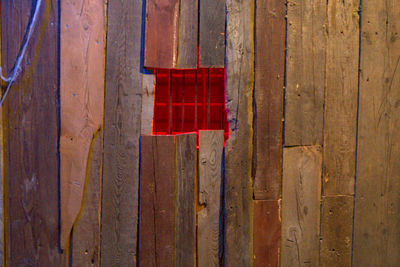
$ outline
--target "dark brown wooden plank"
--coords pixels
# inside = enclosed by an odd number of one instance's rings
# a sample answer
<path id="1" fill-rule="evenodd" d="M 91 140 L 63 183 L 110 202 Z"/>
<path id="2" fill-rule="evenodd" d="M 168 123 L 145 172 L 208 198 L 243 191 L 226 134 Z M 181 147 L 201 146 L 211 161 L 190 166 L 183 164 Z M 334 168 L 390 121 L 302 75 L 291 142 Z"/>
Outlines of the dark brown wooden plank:
<path id="1" fill-rule="evenodd" d="M 254 0 L 248 0 L 244 1 L 235 0 L 227 2 L 227 41 L 226 92 L 228 115 L 228 119 L 230 123 L 230 135 L 226 143 L 225 172 L 225 232 L 224 265 L 229 266 L 246 266 L 251 265 L 252 259 L 252 195 L 253 195 L 251 174 L 253 153 L 253 141 L 252 125 L 253 113 L 252 109 L 254 76 L 254 26 Z"/>
<path id="2" fill-rule="evenodd" d="M 61 233 L 60 242 L 61 248 L 68 248 L 71 231 L 82 206 L 83 193 L 87 169 L 89 149 L 95 132 L 99 129 L 103 121 L 104 93 L 104 58 L 105 54 L 104 47 L 104 5 L 103 0 L 90 1 L 86 0 L 71 1 L 67 0 L 61 2 L 60 55 L 60 113 L 61 119 L 60 152 Z"/>
<path id="3" fill-rule="evenodd" d="M 186 0 L 184 1 L 180 1 L 179 29 L 179 33 L 177 61 L 176 66 L 178 68 L 197 68 L 197 57 L 198 35 L 198 6 L 199 0 Z"/>
<path id="4" fill-rule="evenodd" d="M 221 266 L 219 259 L 219 239 L 221 200 L 222 164 L 222 159 L 224 139 L 224 130 L 217 130 L 213 131 L 199 131 L 199 204 L 203 206 L 198 213 L 198 266 Z"/>
<path id="5" fill-rule="evenodd" d="M 287 40 L 287 81 L 285 109 L 285 145 L 289 146 L 302 145 L 321 145 L 323 133 L 323 109 L 324 99 L 325 77 L 326 29 L 326 5 L 327 1 L 323 0 L 309 1 L 296 1 L 290 0 L 288 3 L 288 13 L 287 17 L 288 21 Z"/>
<path id="6" fill-rule="evenodd" d="M 103 194 L 102 201 L 102 212 L 101 223 L 102 227 L 101 242 L 101 265 L 106 266 L 135 266 L 137 261 L 138 192 L 139 166 L 139 144 L 141 113 L 141 85 L 140 62 L 142 0 L 130 0 L 128 1 L 112 1 L 108 2 L 107 29 L 106 76 L 105 86 L 106 90 L 105 103 L 104 132 Z"/>
<path id="7" fill-rule="evenodd" d="M 282 209 L 282 239 L 281 266 L 301 267 L 305 266 L 310 267 L 315 266 L 319 266 L 320 224 L 320 209 L 321 187 L 322 165 L 322 154 L 321 147 L 317 146 L 302 147 L 284 148 L 283 170 Z"/>
<path id="8" fill-rule="evenodd" d="M 139 256 L 140 266 L 174 266 L 175 262 L 175 180 L 175 136 L 143 136 L 141 139 L 141 179 L 140 186 L 141 190 L 140 197 L 140 211 Z"/>
<path id="9" fill-rule="evenodd" d="M 399 162 L 400 154 L 400 133 L 399 129 L 400 121 L 400 40 L 398 34 L 400 26 L 400 7 L 397 0 L 379 1 L 364 0 L 362 4 L 361 62 L 359 109 L 357 169 L 353 256 L 353 266 L 400 266 L 400 166 Z"/>
<path id="10" fill-rule="evenodd" d="M 254 200 L 254 219 L 253 226 L 254 230 L 253 235 L 254 245 L 253 249 L 254 267 L 276 267 L 280 266 L 279 263 L 280 257 L 279 253 L 280 249 L 281 225 L 280 212 L 280 200 Z"/>
<path id="11" fill-rule="evenodd" d="M 7 190 L 8 212 L 6 216 L 9 223 L 6 227 L 8 256 L 8 266 L 60 266 L 60 256 L 58 248 L 58 182 L 57 151 L 58 129 L 57 99 L 58 57 L 57 53 L 58 41 L 57 31 L 58 27 L 58 1 L 42 1 L 37 26 L 34 31 L 26 52 L 25 58 L 22 63 L 22 69 L 17 80 L 12 86 L 4 105 L 4 133 L 6 154 L 5 167 Z M 2 60 L 3 72 L 10 72 L 13 67 L 25 34 L 29 20 L 35 6 L 36 1 L 17 1 L 1 0 Z"/>
<path id="12" fill-rule="evenodd" d="M 179 7 L 180 0 L 172 0 L 168 1 L 162 0 L 148 0 L 146 3 L 146 23 L 145 48 L 144 63 L 146 67 L 167 68 L 175 68 L 178 55 Z"/>
<path id="13" fill-rule="evenodd" d="M 256 170 L 254 185 L 254 195 L 255 199 L 260 199 L 279 200 L 281 193 L 282 151 L 283 102 L 285 54 L 286 22 L 285 20 L 286 12 L 286 0 L 275 0 L 271 1 L 263 0 L 257 0 L 256 17 L 256 38 L 255 89 L 256 115 L 254 120 L 255 130 L 255 148 Z"/>
<path id="14" fill-rule="evenodd" d="M 184 134 L 176 136 L 176 166 L 175 170 L 176 184 L 176 266 L 196 266 L 196 214 L 195 191 L 197 160 L 197 134 L 193 133 L 194 134 Z"/>
<path id="15" fill-rule="evenodd" d="M 324 195 L 354 195 L 355 168 L 357 113 L 358 80 L 359 42 L 359 17 L 356 11 L 359 6 L 359 0 L 353 1 L 328 1 L 327 49 L 325 111 L 324 142 Z"/>
<path id="16" fill-rule="evenodd" d="M 320 266 L 327 267 L 340 266 L 347 267 L 345 266 L 351 267 L 352 240 L 353 220 L 353 206 L 354 200 L 353 196 L 327 196 L 323 198 L 322 220 L 321 227 L 322 227 L 321 236 Z"/>
<path id="17" fill-rule="evenodd" d="M 226 20 L 225 11 L 225 0 L 201 0 L 200 3 L 199 48 L 199 63 L 200 67 L 224 67 L 225 53 L 225 18 Z"/>

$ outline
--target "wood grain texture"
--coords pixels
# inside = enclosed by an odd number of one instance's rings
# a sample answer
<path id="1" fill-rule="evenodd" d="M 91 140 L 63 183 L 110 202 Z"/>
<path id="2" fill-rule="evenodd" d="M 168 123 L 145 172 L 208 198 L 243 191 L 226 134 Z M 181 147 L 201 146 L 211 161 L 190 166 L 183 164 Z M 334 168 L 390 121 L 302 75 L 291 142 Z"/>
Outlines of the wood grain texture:
<path id="1" fill-rule="evenodd" d="M 254 242 L 253 249 L 254 267 L 279 267 L 280 259 L 280 249 L 281 227 L 281 222 L 280 213 L 281 205 L 280 200 L 254 200 L 254 217 L 253 226 L 254 230 L 253 234 Z"/>
<path id="2" fill-rule="evenodd" d="M 140 266 L 152 266 L 156 267 L 161 266 L 175 266 L 175 199 L 176 195 L 175 180 L 175 136 L 142 136 L 141 141 L 141 158 L 140 207 L 139 260 Z"/>
<path id="3" fill-rule="evenodd" d="M 222 159 L 224 139 L 224 130 L 217 130 L 213 131 L 199 131 L 199 203 L 204 208 L 198 212 L 198 262 L 198 267 L 204 267 L 221 266 L 219 259 L 219 247 L 221 199 L 222 165 Z"/>
<path id="4" fill-rule="evenodd" d="M 181 0 L 180 3 L 179 28 L 178 52 L 176 66 L 178 68 L 192 68 L 192 69 L 197 67 L 197 57 L 198 35 L 198 13 L 199 15 L 198 6 L 199 0 Z"/>
<path id="5" fill-rule="evenodd" d="M 200 16 L 199 23 L 200 21 L 199 38 L 199 63 L 200 67 L 214 67 L 223 68 L 225 59 L 225 21 L 226 17 L 225 4 L 225 0 L 202 0 L 200 3 Z"/>
<path id="6" fill-rule="evenodd" d="M 153 74 L 142 74 L 142 98 L 141 121 L 141 135 L 151 135 L 153 131 L 153 124 L 154 108 L 155 78 Z"/>
<path id="7" fill-rule="evenodd" d="M 324 174 L 323 187 L 324 195 L 352 195 L 354 194 L 357 118 L 358 78 L 359 44 L 359 19 L 358 10 L 360 0 L 353 0 L 351 1 L 328 1 L 328 9 L 326 76 L 325 114 L 324 137 Z"/>
<path id="8" fill-rule="evenodd" d="M 399 37 L 400 23 L 400 7 L 396 0 L 378 1 L 367 0 L 362 2 L 361 66 L 359 108 L 357 174 L 355 212 L 353 256 L 353 266 L 400 266 L 400 166 L 399 162 L 400 154 L 400 133 L 398 129 L 400 124 L 400 41 Z"/>
<path id="9" fill-rule="evenodd" d="M 252 180 L 253 134 L 252 130 L 253 116 L 252 106 L 253 102 L 254 66 L 254 0 L 243 1 L 231 0 L 227 3 L 227 18 L 226 83 L 226 105 L 228 112 L 228 119 L 230 123 L 229 138 L 226 143 L 225 172 L 225 230 L 224 265 L 229 266 L 246 266 L 251 265 L 252 259 Z"/>
<path id="10" fill-rule="evenodd" d="M 67 248 L 72 227 L 75 222 L 82 205 L 83 193 L 87 168 L 89 148 L 95 132 L 99 129 L 103 119 L 104 93 L 104 19 L 103 0 L 90 1 L 86 0 L 71 1 L 67 0 L 61 2 L 61 26 L 60 39 L 61 43 L 60 76 L 61 128 L 60 139 L 61 221 L 61 248 Z"/>
<path id="11" fill-rule="evenodd" d="M 300 1 L 288 0 L 287 59 L 287 78 L 285 118 L 285 145 L 289 146 L 302 145 L 321 145 L 323 132 L 323 112 L 325 81 L 326 35 L 326 5 L 327 1 L 323 0 L 311 1 Z"/>
<path id="12" fill-rule="evenodd" d="M 321 267 L 332 267 L 337 266 L 350 267 L 351 265 L 352 242 L 353 220 L 353 212 L 354 196 L 327 196 L 323 198 L 323 202 L 321 226 L 322 229 L 321 234 L 320 265 Z"/>
<path id="13" fill-rule="evenodd" d="M 141 85 L 140 62 L 142 0 L 129 0 L 127 1 L 108 1 L 107 30 L 106 85 L 104 131 L 104 149 L 102 211 L 101 223 L 102 227 L 101 242 L 101 265 L 106 266 L 135 266 L 137 261 L 138 194 L 139 164 L 139 140 L 141 128 Z"/>
<path id="14" fill-rule="evenodd" d="M 302 147 L 284 148 L 283 169 L 282 216 L 282 237 L 281 266 L 302 267 L 308 267 L 319 266 L 319 253 L 320 215 L 321 182 L 322 172 L 322 154 L 321 147 L 317 146 L 309 146 L 307 147 Z"/>
<path id="15" fill-rule="evenodd" d="M 285 54 L 286 24 L 285 18 L 286 14 L 286 1 L 282 0 L 275 0 L 271 1 L 263 0 L 258 0 L 256 11 L 256 38 L 255 93 L 256 114 L 254 122 L 255 128 L 255 149 L 256 169 L 254 185 L 254 195 L 255 199 L 279 200 L 281 193 L 282 150 L 283 105 Z"/>
<path id="16" fill-rule="evenodd" d="M 102 156 L 103 148 L 103 133 L 101 129 L 97 132 L 96 132 L 89 151 L 89 164 L 87 171 L 87 180 L 85 183 L 83 205 L 77 220 L 73 228 L 72 241 L 72 266 L 81 267 L 96 267 L 100 266 L 100 237 L 101 191 Z"/>
<path id="17" fill-rule="evenodd" d="M 176 166 L 175 170 L 176 184 L 176 266 L 196 266 L 196 214 L 195 191 L 197 160 L 197 136 L 197 133 L 176 135 Z"/>
<path id="18" fill-rule="evenodd" d="M 6 219 L 7 262 L 8 266 L 60 266 L 60 260 L 58 245 L 58 167 L 57 163 L 58 123 L 57 100 L 58 57 L 57 53 L 58 41 L 57 31 L 58 27 L 58 1 L 42 1 L 37 23 L 28 46 L 18 79 L 12 86 L 3 107 L 4 125 L 5 172 L 8 212 Z M 22 43 L 29 20 L 36 2 L 1 0 L 2 59 L 3 73 L 7 76 L 11 72 Z"/>

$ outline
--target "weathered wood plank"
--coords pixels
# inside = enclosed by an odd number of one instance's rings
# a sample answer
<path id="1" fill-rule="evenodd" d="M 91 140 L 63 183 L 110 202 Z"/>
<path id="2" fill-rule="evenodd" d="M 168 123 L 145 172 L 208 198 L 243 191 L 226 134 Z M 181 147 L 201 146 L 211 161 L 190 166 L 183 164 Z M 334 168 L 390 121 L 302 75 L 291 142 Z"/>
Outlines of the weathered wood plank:
<path id="1" fill-rule="evenodd" d="M 197 160 L 197 134 L 193 133 L 194 134 L 184 134 L 176 136 L 176 166 L 175 170 L 176 184 L 176 254 L 176 266 L 196 266 L 196 214 L 195 191 Z"/>
<path id="2" fill-rule="evenodd" d="M 309 1 L 300 1 L 288 0 L 288 7 L 287 53 L 287 78 L 285 124 L 285 145 L 289 146 L 300 145 L 322 145 L 323 125 L 323 112 L 325 79 L 326 27 L 326 5 L 327 1 L 323 0 Z"/>
<path id="3" fill-rule="evenodd" d="M 83 193 L 87 168 L 89 148 L 95 132 L 99 129 L 103 119 L 104 93 L 104 19 L 103 0 L 92 1 L 84 0 L 73 1 L 67 0 L 61 2 L 61 22 L 60 39 L 61 43 L 60 54 L 60 87 L 61 119 L 60 147 L 61 219 L 61 248 L 67 248 L 72 227 L 75 222 L 82 205 Z"/>
<path id="4" fill-rule="evenodd" d="M 154 108 L 155 78 L 153 74 L 142 74 L 142 98 L 141 121 L 141 135 L 151 135 L 153 131 L 153 124 Z"/>
<path id="5" fill-rule="evenodd" d="M 280 209 L 280 200 L 254 200 L 254 220 L 253 225 L 254 231 L 253 235 L 254 241 L 253 249 L 254 267 L 279 267 L 280 257 L 279 253 L 280 249 L 281 226 Z"/>
<path id="6" fill-rule="evenodd" d="M 130 0 L 128 1 L 108 1 L 108 8 L 107 23 L 106 86 L 104 128 L 104 149 L 102 211 L 101 223 L 102 227 L 101 244 L 101 265 L 106 266 L 135 266 L 137 261 L 138 192 L 139 166 L 139 144 L 141 116 L 141 85 L 140 62 L 142 0 Z"/>
<path id="7" fill-rule="evenodd" d="M 321 236 L 320 266 L 325 267 L 332 267 L 336 266 L 351 267 L 352 240 L 353 220 L 353 204 L 354 200 L 353 196 L 325 196 L 322 201 L 323 207 L 322 211 Z"/>
<path id="8" fill-rule="evenodd" d="M 357 12 L 359 7 L 359 0 L 351 1 L 328 1 L 328 8 L 327 45 L 325 113 L 324 140 L 324 179 L 323 181 L 324 195 L 354 195 L 355 168 L 357 113 L 358 83 L 359 39 L 359 16 Z"/>
<path id="9" fill-rule="evenodd" d="M 362 4 L 361 64 L 359 107 L 357 174 L 356 189 L 353 258 L 353 266 L 400 266 L 400 163 L 400 133 L 398 129 L 400 124 L 400 40 L 398 34 L 400 27 L 400 7 L 397 0 L 379 1 L 364 0 Z"/>
<path id="10" fill-rule="evenodd" d="M 258 0 L 256 11 L 256 40 L 255 87 L 256 116 L 254 121 L 255 129 L 255 149 L 256 169 L 254 185 L 254 195 L 255 199 L 260 199 L 279 200 L 281 193 L 282 149 L 283 103 L 285 55 L 286 23 L 285 19 L 286 13 L 286 0 L 275 0 L 271 1 L 263 0 Z"/>
<path id="11" fill-rule="evenodd" d="M 180 1 L 179 29 L 178 51 L 176 67 L 179 68 L 197 68 L 197 57 L 198 35 L 198 6 L 199 0 L 186 0 L 184 1 Z"/>
<path id="12" fill-rule="evenodd" d="M 227 26 L 226 91 L 228 118 L 230 125 L 230 136 L 226 143 L 225 172 L 225 230 L 224 265 L 229 266 L 246 266 L 251 265 L 252 259 L 252 181 L 251 175 L 253 151 L 253 134 L 252 130 L 253 114 L 252 107 L 253 99 L 254 69 L 254 0 L 243 1 L 231 0 L 227 3 Z"/>
<path id="13" fill-rule="evenodd" d="M 309 146 L 307 147 L 302 147 L 284 148 L 283 169 L 282 215 L 282 247 L 281 258 L 282 266 L 300 267 L 307 266 L 319 266 L 319 253 L 320 215 L 321 182 L 322 170 L 322 152 L 320 146 Z"/>
<path id="14" fill-rule="evenodd" d="M 200 11 L 199 51 L 199 63 L 200 67 L 217 67 L 221 68 L 224 67 L 225 53 L 225 4 L 225 0 L 202 0 L 200 3 Z"/>
<path id="15" fill-rule="evenodd" d="M 202 267 L 209 266 L 220 266 L 219 255 L 219 238 L 221 202 L 222 163 L 222 159 L 224 139 L 224 130 L 217 130 L 215 131 L 199 131 L 199 204 L 203 205 L 203 209 L 198 212 L 198 266 Z"/>
<path id="16" fill-rule="evenodd" d="M 141 174 L 140 213 L 139 256 L 140 266 L 174 266 L 175 262 L 175 196 L 176 191 L 175 186 L 175 136 L 142 136 L 141 141 Z"/>
<path id="17" fill-rule="evenodd" d="M 12 86 L 3 107 L 4 123 L 5 153 L 7 157 L 4 161 L 8 211 L 6 219 L 9 225 L 5 225 L 7 238 L 7 261 L 9 266 L 60 266 L 60 256 L 58 248 L 58 180 L 57 151 L 58 129 L 57 99 L 58 57 L 57 53 L 58 41 L 57 31 L 58 27 L 58 1 L 42 1 L 36 29 L 33 33 L 22 64 L 22 69 L 17 80 Z M 26 29 L 36 1 L 17 1 L 1 0 L 2 60 L 3 72 L 10 72 L 13 67 L 25 34 Z"/>

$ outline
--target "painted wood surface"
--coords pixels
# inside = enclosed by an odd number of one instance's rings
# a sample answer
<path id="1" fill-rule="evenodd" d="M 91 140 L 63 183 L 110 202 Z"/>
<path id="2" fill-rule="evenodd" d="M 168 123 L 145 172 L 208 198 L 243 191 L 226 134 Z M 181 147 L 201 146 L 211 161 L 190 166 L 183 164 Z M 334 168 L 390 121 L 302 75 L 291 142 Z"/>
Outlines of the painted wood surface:
<path id="1" fill-rule="evenodd" d="M 225 53 L 225 23 L 226 17 L 225 4 L 225 0 L 200 0 L 199 39 L 199 63 L 200 67 L 215 67 L 222 68 L 224 67 Z"/>
<path id="2" fill-rule="evenodd" d="M 254 219 L 253 226 L 254 230 L 253 237 L 254 242 L 253 251 L 254 267 L 276 267 L 280 266 L 280 249 L 281 227 L 281 217 L 280 219 L 281 204 L 281 200 L 254 200 Z"/>
<path id="3" fill-rule="evenodd" d="M 107 17 L 107 37 L 105 99 L 104 136 L 104 148 L 102 210 L 101 224 L 102 228 L 101 239 L 101 265 L 106 266 L 135 266 L 137 262 L 138 197 L 139 161 L 139 140 L 141 128 L 141 85 L 140 62 L 142 0 L 130 0 L 128 1 L 109 1 Z"/>
<path id="4" fill-rule="evenodd" d="M 142 74 L 142 98 L 141 121 L 141 135 L 151 135 L 153 131 L 154 104 L 155 82 L 155 78 L 153 74 Z"/>
<path id="5" fill-rule="evenodd" d="M 179 22 L 179 31 L 178 50 L 176 66 L 178 68 L 197 68 L 197 57 L 198 35 L 198 17 L 199 13 L 198 6 L 199 0 L 186 0 L 180 1 Z"/>
<path id="6" fill-rule="evenodd" d="M 324 137 L 324 174 L 323 187 L 324 195 L 354 195 L 355 168 L 357 121 L 358 75 L 359 47 L 359 17 L 358 13 L 359 4 L 358 0 L 352 1 L 328 1 L 328 8 L 327 42 L 326 75 L 325 114 Z"/>
<path id="7" fill-rule="evenodd" d="M 351 265 L 353 218 L 353 210 L 354 196 L 324 196 L 322 202 L 323 206 L 321 224 L 321 238 L 320 261 L 320 266 L 325 267 L 337 266 L 350 267 Z"/>
<path id="8" fill-rule="evenodd" d="M 280 0 L 266 1 L 268 0 L 257 0 L 256 17 L 256 38 L 255 89 L 255 101 L 256 106 L 254 123 L 255 127 L 255 151 L 256 169 L 254 185 L 254 195 L 255 199 L 279 200 L 281 193 L 282 151 L 283 102 L 284 93 L 284 81 L 286 25 L 285 19 L 286 13 L 286 1 Z"/>
<path id="9" fill-rule="evenodd" d="M 33 33 L 24 58 L 21 71 L 17 80 L 12 86 L 6 100 L 3 105 L 4 125 L 4 149 L 7 156 L 4 160 L 7 198 L 6 205 L 7 212 L 5 229 L 6 247 L 5 255 L 8 266 L 57 266 L 61 263 L 58 246 L 59 233 L 58 228 L 58 168 L 57 159 L 58 125 L 57 96 L 58 84 L 57 79 L 58 73 L 58 1 L 43 1 L 38 18 L 38 24 Z M 12 69 L 21 46 L 34 4 L 29 1 L 15 1 L 1 0 L 2 58 L 3 73 L 7 75 Z"/>
<path id="10" fill-rule="evenodd" d="M 197 136 L 196 132 L 191 134 L 182 134 L 176 136 L 176 165 L 175 169 L 176 185 L 176 266 L 196 266 L 196 212 L 195 191 L 197 160 Z"/>
<path id="11" fill-rule="evenodd" d="M 61 43 L 60 54 L 60 104 L 61 127 L 60 140 L 61 220 L 61 248 L 68 248 L 71 231 L 82 205 L 83 193 L 87 169 L 89 150 L 95 132 L 100 128 L 103 118 L 104 94 L 104 19 L 103 0 L 89 1 L 85 0 L 73 1 L 61 1 L 61 26 L 60 39 Z"/>
<path id="12" fill-rule="evenodd" d="M 219 258 L 220 218 L 221 206 L 222 161 L 224 138 L 224 130 L 217 130 L 213 131 L 199 131 L 199 204 L 203 207 L 198 213 L 198 267 L 215 266 L 221 266 Z"/>
<path id="13" fill-rule="evenodd" d="M 140 186 L 141 190 L 140 195 L 140 209 L 139 258 L 140 266 L 174 266 L 175 262 L 175 199 L 176 195 L 175 180 L 175 136 L 142 136 L 141 141 L 141 179 Z"/>
<path id="14" fill-rule="evenodd" d="M 320 146 L 307 146 L 303 147 L 284 148 L 283 170 L 282 209 L 282 239 L 281 266 L 306 267 L 319 266 L 320 222 L 320 209 L 321 187 L 322 165 L 322 151 Z"/>
<path id="15" fill-rule="evenodd" d="M 398 130 L 400 123 L 399 97 L 400 93 L 400 41 L 398 33 L 400 26 L 400 7 L 396 0 L 382 1 L 364 0 L 362 4 L 361 62 L 359 108 L 357 174 L 355 210 L 353 258 L 353 266 L 400 266 L 400 165 L 398 160 L 400 156 L 400 134 Z"/>
<path id="16" fill-rule="evenodd" d="M 252 107 L 253 101 L 254 67 L 254 1 L 250 0 L 243 1 L 232 0 L 227 2 L 227 14 L 226 85 L 226 104 L 230 126 L 229 132 L 230 136 L 226 143 L 225 170 L 225 233 L 224 262 L 225 266 L 246 266 L 251 265 L 252 257 L 252 179 L 251 175 L 253 151 L 253 135 L 252 131 L 253 113 Z"/>
<path id="17" fill-rule="evenodd" d="M 285 146 L 304 145 L 321 145 L 323 132 L 323 111 L 325 82 L 326 24 L 326 5 L 327 1 L 323 0 L 311 1 L 298 1 L 288 0 L 287 31 L 287 80 L 285 112 Z"/>

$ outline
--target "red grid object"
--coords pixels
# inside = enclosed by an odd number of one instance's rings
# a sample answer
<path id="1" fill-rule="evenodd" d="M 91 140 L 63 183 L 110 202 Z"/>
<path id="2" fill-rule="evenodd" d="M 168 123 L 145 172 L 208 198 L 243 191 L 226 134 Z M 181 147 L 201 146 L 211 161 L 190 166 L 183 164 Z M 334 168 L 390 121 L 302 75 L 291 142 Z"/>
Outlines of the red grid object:
<path id="1" fill-rule="evenodd" d="M 155 106 L 153 124 L 153 134 L 161 135 L 197 132 L 200 130 L 215 129 L 224 129 L 225 140 L 227 140 L 229 134 L 225 101 L 224 68 L 202 68 L 192 70 L 160 69 L 154 69 L 154 73 L 156 78 L 155 93 Z"/>

